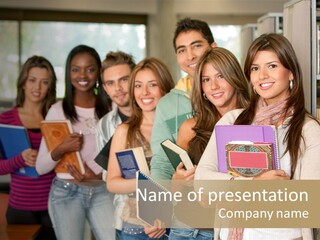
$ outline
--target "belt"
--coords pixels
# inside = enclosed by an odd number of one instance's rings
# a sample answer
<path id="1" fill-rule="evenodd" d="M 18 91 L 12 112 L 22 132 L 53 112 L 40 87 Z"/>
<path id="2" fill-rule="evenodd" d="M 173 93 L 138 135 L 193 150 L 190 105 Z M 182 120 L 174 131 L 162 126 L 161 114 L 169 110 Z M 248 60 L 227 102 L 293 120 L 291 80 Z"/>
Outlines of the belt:
<path id="1" fill-rule="evenodd" d="M 91 186 L 77 184 L 73 182 L 61 179 L 55 177 L 52 184 L 58 187 L 71 190 L 72 191 L 76 191 L 86 193 L 96 193 L 106 191 L 106 187 L 104 182 L 102 181 L 103 182 L 99 185 Z"/>

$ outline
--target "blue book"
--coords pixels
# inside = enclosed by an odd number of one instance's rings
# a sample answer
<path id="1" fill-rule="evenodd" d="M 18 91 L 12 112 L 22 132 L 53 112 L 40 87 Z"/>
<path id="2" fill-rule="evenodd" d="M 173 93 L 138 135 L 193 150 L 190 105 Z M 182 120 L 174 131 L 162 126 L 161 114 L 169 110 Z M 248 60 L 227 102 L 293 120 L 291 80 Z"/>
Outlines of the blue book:
<path id="1" fill-rule="evenodd" d="M 144 152 L 142 147 L 138 147 L 134 148 L 126 149 L 122 151 L 116 152 L 116 156 L 118 161 L 121 172 L 123 178 L 130 179 L 132 179 L 136 177 L 136 172 L 139 170 L 145 174 L 150 176 L 150 173 L 146 158 L 145 157 Z"/>
<path id="2" fill-rule="evenodd" d="M 31 146 L 27 132 L 27 131 L 24 127 L 20 126 L 3 124 L 0 124 L 0 141 L 2 153 L 1 155 L 3 155 L 4 159 L 8 159 L 13 157 L 19 154 L 24 150 L 28 148 L 31 148 Z M 35 167 L 31 167 L 27 166 L 29 167 L 24 167 L 19 169 L 15 173 L 20 175 L 32 177 L 38 177 L 39 175 L 36 171 Z"/>

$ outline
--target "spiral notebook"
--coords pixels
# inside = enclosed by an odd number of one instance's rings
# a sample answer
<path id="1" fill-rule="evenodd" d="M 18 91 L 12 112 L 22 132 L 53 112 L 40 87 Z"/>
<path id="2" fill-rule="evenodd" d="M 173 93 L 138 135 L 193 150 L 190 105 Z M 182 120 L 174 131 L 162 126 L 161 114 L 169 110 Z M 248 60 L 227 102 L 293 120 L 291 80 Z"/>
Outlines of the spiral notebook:
<path id="1" fill-rule="evenodd" d="M 140 171 L 137 171 L 136 175 L 137 185 L 137 217 L 148 225 L 153 226 L 155 221 L 160 220 L 164 226 L 168 226 L 167 227 L 171 226 L 172 221 L 173 209 L 173 203 L 170 201 L 154 201 L 144 200 L 138 192 L 138 191 L 142 192 L 144 197 L 148 195 L 143 193 L 155 193 L 168 192 L 168 190 Z M 170 233 L 169 232 L 169 228 L 167 228 L 166 234 Z"/>

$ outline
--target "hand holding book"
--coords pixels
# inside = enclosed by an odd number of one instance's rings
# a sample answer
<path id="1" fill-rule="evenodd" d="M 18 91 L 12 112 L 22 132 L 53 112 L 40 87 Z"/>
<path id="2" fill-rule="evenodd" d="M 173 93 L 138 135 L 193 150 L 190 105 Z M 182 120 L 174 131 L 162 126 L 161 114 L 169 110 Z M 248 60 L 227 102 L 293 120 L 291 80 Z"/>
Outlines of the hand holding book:
<path id="1" fill-rule="evenodd" d="M 35 167 L 36 160 L 38 152 L 39 151 L 30 148 L 23 150 L 21 153 L 23 159 L 26 165 L 27 165 L 31 167 Z"/>
<path id="2" fill-rule="evenodd" d="M 21 154 L 24 160 L 28 166 L 27 167 L 23 167 L 15 171 L 15 174 L 31 177 L 37 177 L 39 176 L 34 166 L 35 161 L 33 149 L 32 151 L 31 146 L 27 131 L 23 126 L 10 125 L 4 124 L 0 124 L 0 150 L 2 158 L 9 159 Z"/>
<path id="3" fill-rule="evenodd" d="M 81 149 L 83 142 L 83 138 L 82 134 L 78 133 L 73 133 L 71 122 L 68 120 L 55 121 L 41 121 L 41 130 L 47 146 L 48 150 L 51 151 L 51 157 L 56 161 L 60 160 L 55 168 L 55 172 L 60 173 L 70 173 L 65 164 L 70 164 L 74 165 L 81 174 L 84 174 L 85 172 L 82 160 L 80 156 L 79 150 Z"/>
<path id="4" fill-rule="evenodd" d="M 175 174 L 174 172 L 172 180 L 179 180 L 190 181 L 194 179 L 194 175 L 195 173 L 196 167 L 186 170 L 184 166 L 183 162 L 180 162 L 176 169 Z"/>
<path id="5" fill-rule="evenodd" d="M 52 151 L 52 158 L 57 161 L 57 160 L 61 159 L 64 154 L 71 152 L 80 151 L 83 143 L 83 138 L 82 134 L 76 133 L 71 133 L 70 135 L 66 136 L 62 142 L 55 148 Z"/>

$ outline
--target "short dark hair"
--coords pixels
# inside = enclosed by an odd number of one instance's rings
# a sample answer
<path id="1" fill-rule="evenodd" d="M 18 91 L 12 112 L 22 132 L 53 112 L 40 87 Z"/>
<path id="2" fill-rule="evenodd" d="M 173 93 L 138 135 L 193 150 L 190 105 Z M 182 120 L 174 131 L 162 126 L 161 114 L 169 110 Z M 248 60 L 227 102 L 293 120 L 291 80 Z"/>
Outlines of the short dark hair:
<path id="1" fill-rule="evenodd" d="M 179 34 L 185 32 L 191 31 L 193 30 L 201 33 L 201 34 L 208 42 L 210 46 L 214 41 L 214 38 L 209 26 L 206 22 L 197 19 L 185 18 L 177 22 L 176 29 L 174 34 L 173 43 L 174 48 L 176 51 L 176 40 Z"/>

